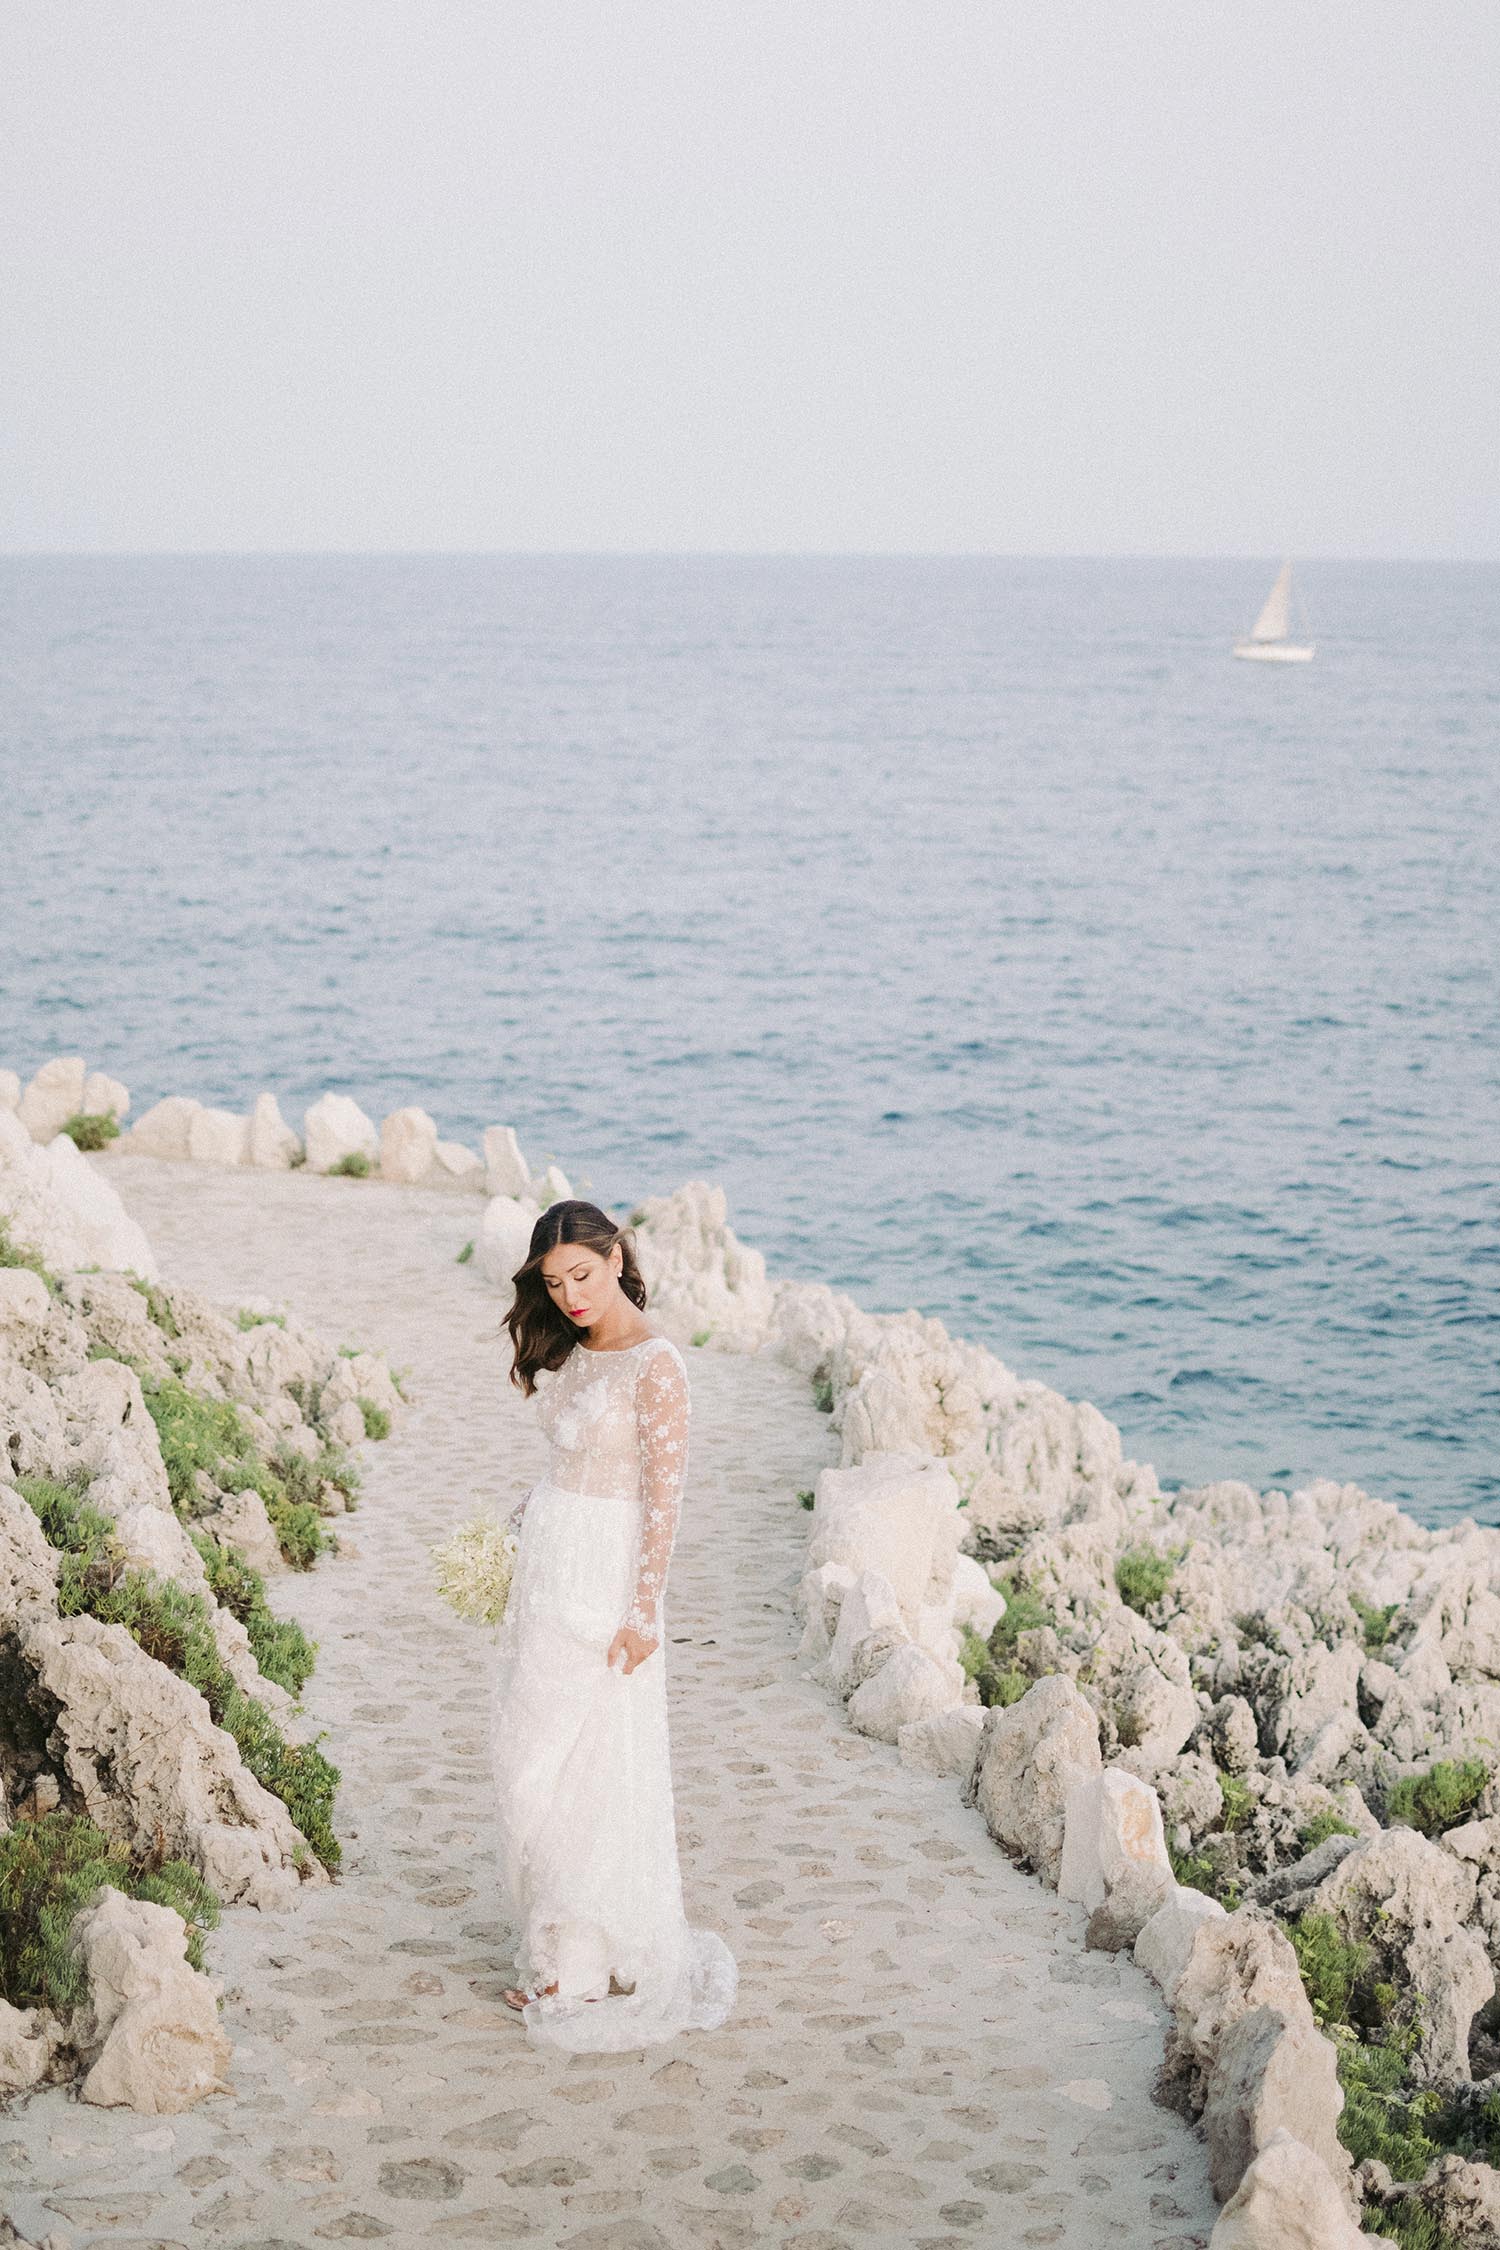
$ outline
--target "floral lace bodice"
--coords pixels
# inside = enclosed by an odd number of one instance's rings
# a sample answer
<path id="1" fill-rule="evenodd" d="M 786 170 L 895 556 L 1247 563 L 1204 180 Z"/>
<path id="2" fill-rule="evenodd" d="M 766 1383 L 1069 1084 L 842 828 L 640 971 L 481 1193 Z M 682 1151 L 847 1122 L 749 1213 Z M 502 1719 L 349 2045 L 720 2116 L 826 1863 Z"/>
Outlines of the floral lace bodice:
<path id="1" fill-rule="evenodd" d="M 594 1351 L 579 1342 L 559 1370 L 542 1370 L 537 1381 L 538 1419 L 551 1447 L 549 1481 L 567 1491 L 640 1501 L 641 1517 L 634 1598 L 622 1622 L 651 1640 L 659 1640 L 661 1601 L 678 1521 L 688 1453 L 690 1405 L 686 1366 L 676 1344 L 658 1333 L 622 1350 Z"/>

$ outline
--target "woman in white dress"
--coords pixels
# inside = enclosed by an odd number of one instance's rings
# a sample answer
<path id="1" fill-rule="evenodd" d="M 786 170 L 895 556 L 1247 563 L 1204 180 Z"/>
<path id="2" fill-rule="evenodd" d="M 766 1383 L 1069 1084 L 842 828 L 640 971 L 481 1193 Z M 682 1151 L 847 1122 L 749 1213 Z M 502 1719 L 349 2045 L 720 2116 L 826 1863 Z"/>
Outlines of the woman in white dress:
<path id="1" fill-rule="evenodd" d="M 538 1219 L 506 1319 L 515 1353 L 510 1379 L 532 1396 L 552 1450 L 548 1472 L 511 1513 L 520 1535 L 510 1594 L 499 1631 L 489 1699 L 489 1744 L 498 1802 L 502 1899 L 517 1930 L 517 1985 L 505 1993 L 535 2041 L 577 2052 L 623 2051 L 724 2022 L 735 2003 L 738 1965 L 720 1936 L 686 1923 L 679 1867 L 668 1730 L 664 1597 L 687 1460 L 690 1405 L 686 1367 L 678 1347 L 641 1316 L 646 1294 L 628 1233 L 590 1202 L 567 1198 Z"/>

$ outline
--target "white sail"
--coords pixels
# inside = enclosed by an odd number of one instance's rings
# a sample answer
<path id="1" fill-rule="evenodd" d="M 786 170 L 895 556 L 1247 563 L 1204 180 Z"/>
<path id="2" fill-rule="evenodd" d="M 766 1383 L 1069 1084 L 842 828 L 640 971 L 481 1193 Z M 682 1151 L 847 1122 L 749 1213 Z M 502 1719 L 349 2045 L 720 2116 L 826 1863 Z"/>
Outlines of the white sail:
<path id="1" fill-rule="evenodd" d="M 1292 570 L 1288 561 L 1283 566 L 1251 631 L 1250 639 L 1256 643 L 1262 643 L 1287 640 L 1289 633 Z"/>

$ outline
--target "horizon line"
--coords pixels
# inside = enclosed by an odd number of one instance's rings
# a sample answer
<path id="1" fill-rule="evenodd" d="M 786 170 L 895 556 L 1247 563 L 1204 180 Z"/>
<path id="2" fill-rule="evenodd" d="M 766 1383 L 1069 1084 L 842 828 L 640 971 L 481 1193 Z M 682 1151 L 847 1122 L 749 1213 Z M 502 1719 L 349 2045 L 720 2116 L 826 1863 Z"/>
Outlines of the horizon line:
<path id="1" fill-rule="evenodd" d="M 1460 567 L 1500 566 L 1500 554 L 1320 552 L 1281 549 L 1249 550 L 1039 550 L 975 548 L 587 547 L 87 547 L 25 548 L 0 546 L 0 562 L 83 560 L 403 560 L 608 561 L 972 561 L 1031 563 L 1272 563 L 1289 558 L 1301 564 L 1419 564 Z"/>

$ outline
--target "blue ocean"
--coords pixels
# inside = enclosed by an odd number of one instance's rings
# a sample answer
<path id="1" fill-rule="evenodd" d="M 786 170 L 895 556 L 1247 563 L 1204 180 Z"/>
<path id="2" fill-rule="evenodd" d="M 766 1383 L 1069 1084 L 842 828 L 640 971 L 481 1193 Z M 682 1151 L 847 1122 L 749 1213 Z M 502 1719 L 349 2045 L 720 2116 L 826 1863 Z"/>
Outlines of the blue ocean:
<path id="1" fill-rule="evenodd" d="M 1496 1007 L 1500 917 L 1500 568 L 1309 562 L 1297 580 L 1319 655 L 1302 668 L 1232 661 L 1278 562 L 436 557 L 9 558 L 0 562 L 0 813 L 5 835 L 0 1062 L 24 1075 L 61 1050 L 126 1079 L 137 1112 L 168 1091 L 238 1108 L 269 1086 L 292 1121 L 324 1089 L 349 1091 L 373 1114 L 420 1101 L 454 1138 L 510 1121 L 527 1151 L 615 1210 L 696 1176 L 723 1184 L 733 1225 L 780 1276 L 830 1281 L 873 1311 L 916 1307 L 1110 1417 L 1163 1481 L 1352 1479 L 1428 1521 L 1500 1519 L 1500 1068 Z"/>

